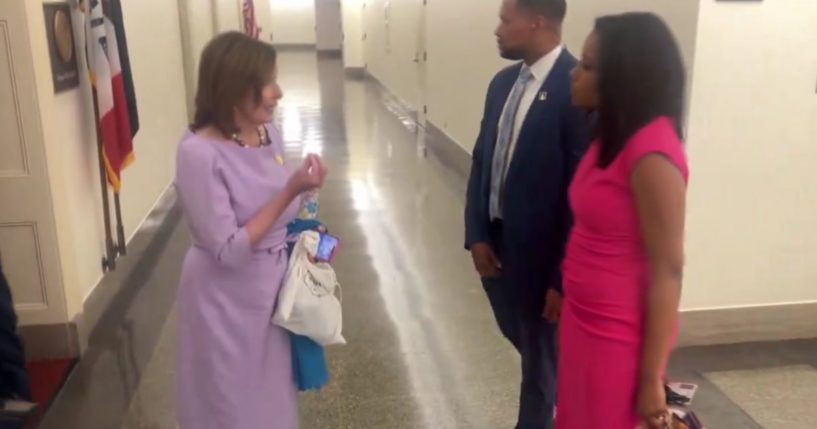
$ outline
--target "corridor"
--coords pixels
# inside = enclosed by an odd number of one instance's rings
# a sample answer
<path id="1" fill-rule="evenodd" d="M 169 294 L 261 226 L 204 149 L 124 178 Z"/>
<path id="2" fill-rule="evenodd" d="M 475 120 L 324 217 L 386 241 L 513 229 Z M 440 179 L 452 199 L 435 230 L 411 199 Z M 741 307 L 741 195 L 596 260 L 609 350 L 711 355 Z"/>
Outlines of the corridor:
<path id="1" fill-rule="evenodd" d="M 329 349 L 332 382 L 324 391 L 302 394 L 302 429 L 509 429 L 515 422 L 519 373 L 517 356 L 499 334 L 486 299 L 462 245 L 463 177 L 433 154 L 427 136 L 401 104 L 372 81 L 346 78 L 340 60 L 318 58 L 314 52 L 285 52 L 280 59 L 280 82 L 285 94 L 277 115 L 292 160 L 307 152 L 320 152 L 330 165 L 330 179 L 320 195 L 320 217 L 343 243 L 335 266 L 343 288 L 346 346 Z M 98 331 L 92 333 L 88 350 L 40 427 L 47 429 L 174 429 L 175 317 L 173 305 L 181 262 L 190 240 L 170 190 L 131 245 L 131 253 L 105 282 L 123 282 L 128 285 L 112 299 Z M 809 386 L 817 360 L 816 341 L 794 342 L 682 350 L 672 371 L 702 385 L 697 407 L 712 429 L 761 428 L 756 417 L 778 402 L 756 401 L 745 384 L 765 379 L 756 373 L 732 374 L 733 369 L 784 368 L 792 382 L 789 391 Z M 813 401 L 813 384 L 793 397 Z M 782 387 L 774 383 L 781 377 L 772 377 L 763 397 Z M 764 362 L 752 360 L 764 349 Z M 792 403 L 788 410 L 809 409 Z M 705 378 L 707 372 L 718 372 L 717 376 Z"/>

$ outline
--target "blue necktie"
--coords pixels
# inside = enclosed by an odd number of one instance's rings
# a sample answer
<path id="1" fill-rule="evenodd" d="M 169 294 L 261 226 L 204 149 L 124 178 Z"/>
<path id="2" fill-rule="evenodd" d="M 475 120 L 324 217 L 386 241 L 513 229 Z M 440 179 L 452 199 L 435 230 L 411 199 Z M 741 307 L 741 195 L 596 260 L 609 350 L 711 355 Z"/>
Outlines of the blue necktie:
<path id="1" fill-rule="evenodd" d="M 501 218 L 502 195 L 504 186 L 510 146 L 519 105 L 527 85 L 533 77 L 529 67 L 523 67 L 508 99 L 505 112 L 500 121 L 497 140 L 492 161 L 491 182 L 489 204 L 489 214 L 491 220 Z"/>

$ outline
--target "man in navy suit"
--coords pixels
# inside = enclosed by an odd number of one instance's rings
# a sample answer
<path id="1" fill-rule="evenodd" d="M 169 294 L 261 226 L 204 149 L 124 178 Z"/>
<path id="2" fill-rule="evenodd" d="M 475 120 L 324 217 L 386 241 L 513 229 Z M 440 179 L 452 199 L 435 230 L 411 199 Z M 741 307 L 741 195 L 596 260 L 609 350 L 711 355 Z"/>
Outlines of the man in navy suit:
<path id="1" fill-rule="evenodd" d="M 565 0 L 504 0 L 500 12 L 501 22 L 496 31 L 501 57 L 520 62 L 499 72 L 489 86 L 479 135 L 474 150 L 465 211 L 466 247 L 471 253 L 501 332 L 518 350 L 522 359 L 522 381 L 517 429 L 552 428 L 556 386 L 556 325 L 561 305 L 561 264 L 572 219 L 567 198 L 567 189 L 578 162 L 589 142 L 584 113 L 571 104 L 571 72 L 578 62 L 561 43 L 561 29 L 567 8 Z"/>
<path id="2" fill-rule="evenodd" d="M 17 335 L 17 319 L 13 305 L 10 288 L 2 269 L 2 261 L 0 261 L 0 429 L 16 428 L 22 425 L 22 418 L 33 408 L 34 404 L 24 401 L 30 397 L 30 391 L 21 341 Z"/>

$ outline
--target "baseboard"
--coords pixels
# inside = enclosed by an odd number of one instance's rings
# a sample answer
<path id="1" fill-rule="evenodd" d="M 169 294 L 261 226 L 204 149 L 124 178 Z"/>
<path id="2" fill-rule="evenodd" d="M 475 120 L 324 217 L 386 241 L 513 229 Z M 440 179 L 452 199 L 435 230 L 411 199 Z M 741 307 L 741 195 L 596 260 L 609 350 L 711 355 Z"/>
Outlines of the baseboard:
<path id="1" fill-rule="evenodd" d="M 425 126 L 426 130 L 426 146 L 437 159 L 463 181 L 463 187 L 469 178 L 472 163 L 471 154 L 432 122 L 426 122 Z"/>
<path id="2" fill-rule="evenodd" d="M 425 134 L 424 139 L 427 148 L 435 157 L 439 161 L 465 183 L 470 173 L 471 165 L 471 154 L 430 120 L 426 120 L 422 125 L 418 121 L 418 112 L 405 101 L 395 94 L 382 82 L 375 76 L 362 69 L 365 78 L 375 85 L 381 94 L 381 98 L 387 109 L 391 111 L 405 125 L 407 118 L 412 122 L 406 126 L 413 131 L 419 128 L 424 128 Z"/>
<path id="3" fill-rule="evenodd" d="M 374 75 L 368 72 L 368 70 L 364 70 L 366 80 L 367 80 L 375 86 L 380 94 L 381 101 L 386 109 L 390 111 L 402 125 L 406 127 L 411 132 L 416 133 L 420 126 L 418 123 L 418 111 L 406 101 L 392 91 Z"/>
<path id="4" fill-rule="evenodd" d="M 679 343 L 680 347 L 754 342 L 817 338 L 817 302 L 810 303 L 720 309 L 681 311 L 681 329 Z"/>
<path id="5" fill-rule="evenodd" d="M 318 49 L 317 54 L 319 58 L 328 59 L 343 59 L 343 50 L 327 49 Z"/>
<path id="6" fill-rule="evenodd" d="M 19 327 L 18 332 L 24 344 L 26 359 L 30 361 L 50 360 L 68 358 L 77 358 L 80 354 L 80 350 L 78 330 L 76 323 L 66 323 L 46 325 L 29 325 Z"/>
<path id="7" fill-rule="evenodd" d="M 275 49 L 282 52 L 287 51 L 316 51 L 317 49 L 316 44 L 280 44 L 272 43 Z"/>
<path id="8" fill-rule="evenodd" d="M 344 70 L 346 77 L 351 79 L 358 80 L 364 80 L 366 77 L 366 73 L 365 68 L 361 67 L 346 67 Z"/>

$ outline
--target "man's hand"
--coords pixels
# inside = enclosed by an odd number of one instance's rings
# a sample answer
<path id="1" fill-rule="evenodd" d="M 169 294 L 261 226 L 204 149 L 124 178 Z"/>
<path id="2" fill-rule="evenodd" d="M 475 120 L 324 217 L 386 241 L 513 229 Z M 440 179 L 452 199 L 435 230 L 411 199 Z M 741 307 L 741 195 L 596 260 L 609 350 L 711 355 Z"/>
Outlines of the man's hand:
<path id="1" fill-rule="evenodd" d="M 545 306 L 543 312 L 543 317 L 550 322 L 555 323 L 560 319 L 562 307 L 562 302 L 563 298 L 559 292 L 552 288 L 547 291 Z"/>
<path id="2" fill-rule="evenodd" d="M 476 243 L 471 246 L 471 252 L 475 268 L 482 278 L 495 278 L 500 276 L 502 267 L 500 261 L 490 245 L 484 242 Z"/>

